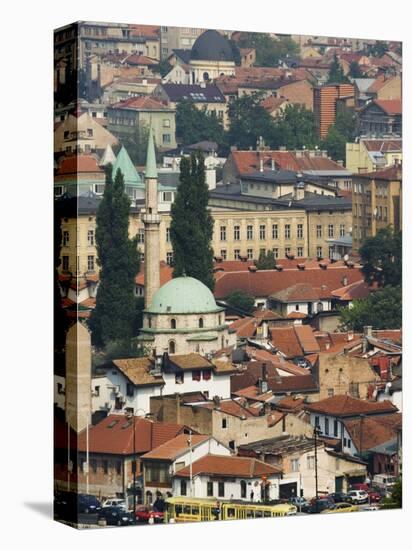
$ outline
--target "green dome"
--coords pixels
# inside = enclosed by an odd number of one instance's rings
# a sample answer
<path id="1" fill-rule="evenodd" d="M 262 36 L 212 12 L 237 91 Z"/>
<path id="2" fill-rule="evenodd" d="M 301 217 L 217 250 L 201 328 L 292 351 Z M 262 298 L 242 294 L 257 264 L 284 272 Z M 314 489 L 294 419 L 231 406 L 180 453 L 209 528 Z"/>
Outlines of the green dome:
<path id="1" fill-rule="evenodd" d="M 207 313 L 222 311 L 224 309 L 218 307 L 216 303 L 213 295 L 209 288 L 197 279 L 183 276 L 171 280 L 165 284 L 155 293 L 151 305 L 145 310 L 149 313 L 174 314 Z"/>

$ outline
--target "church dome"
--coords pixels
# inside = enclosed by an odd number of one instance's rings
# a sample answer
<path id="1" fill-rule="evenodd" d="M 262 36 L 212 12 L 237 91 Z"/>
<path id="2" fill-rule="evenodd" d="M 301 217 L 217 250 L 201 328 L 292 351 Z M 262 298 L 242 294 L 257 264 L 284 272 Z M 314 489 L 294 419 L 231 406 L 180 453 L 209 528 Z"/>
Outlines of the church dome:
<path id="1" fill-rule="evenodd" d="M 154 294 L 152 302 L 146 310 L 147 313 L 168 314 L 186 314 L 209 313 L 217 312 L 223 310 L 223 308 L 218 307 L 212 293 L 208 287 L 195 278 L 182 276 L 171 280 L 165 284 Z"/>
<path id="2" fill-rule="evenodd" d="M 191 60 L 216 61 L 221 61 L 234 62 L 234 60 L 231 46 L 228 40 L 216 30 L 207 30 L 196 39 L 191 51 Z"/>

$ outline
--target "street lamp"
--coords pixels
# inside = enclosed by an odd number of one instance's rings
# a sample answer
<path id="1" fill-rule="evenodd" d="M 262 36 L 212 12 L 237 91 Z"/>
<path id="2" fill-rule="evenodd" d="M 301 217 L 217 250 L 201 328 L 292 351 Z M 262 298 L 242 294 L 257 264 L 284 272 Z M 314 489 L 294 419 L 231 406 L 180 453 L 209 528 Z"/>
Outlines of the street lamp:
<path id="1" fill-rule="evenodd" d="M 315 508 L 316 514 L 318 511 L 318 467 L 317 452 L 317 448 L 318 436 L 320 433 L 320 429 L 318 425 L 315 425 L 314 430 L 315 455 Z"/>
<path id="2" fill-rule="evenodd" d="M 135 518 L 136 510 L 136 438 L 135 423 L 136 415 L 133 410 L 126 410 L 125 415 L 128 420 L 133 419 L 133 456 L 132 463 L 133 485 L 133 518 Z M 142 411 L 146 417 L 146 412 L 142 409 L 137 409 L 136 414 L 138 411 Z M 127 501 L 127 495 L 126 498 Z"/>

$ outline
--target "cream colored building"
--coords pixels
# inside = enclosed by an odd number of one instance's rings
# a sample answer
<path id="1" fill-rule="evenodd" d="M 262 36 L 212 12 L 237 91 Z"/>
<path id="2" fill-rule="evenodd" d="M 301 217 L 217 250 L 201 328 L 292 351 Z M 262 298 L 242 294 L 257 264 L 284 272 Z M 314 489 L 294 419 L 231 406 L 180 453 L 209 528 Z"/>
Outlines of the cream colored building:
<path id="1" fill-rule="evenodd" d="M 73 153 L 75 152 L 89 154 L 98 150 L 102 150 L 106 149 L 107 145 L 113 146 L 118 143 L 118 139 L 99 123 L 97 118 L 92 117 L 88 113 L 84 113 L 79 116 L 74 116 L 70 114 L 56 129 L 54 133 L 54 153 L 60 152 Z"/>
<path id="2" fill-rule="evenodd" d="M 391 166 L 397 162 L 402 162 L 402 139 L 361 139 L 356 143 L 346 143 L 346 168 L 354 174 L 365 172 L 369 172 Z"/>

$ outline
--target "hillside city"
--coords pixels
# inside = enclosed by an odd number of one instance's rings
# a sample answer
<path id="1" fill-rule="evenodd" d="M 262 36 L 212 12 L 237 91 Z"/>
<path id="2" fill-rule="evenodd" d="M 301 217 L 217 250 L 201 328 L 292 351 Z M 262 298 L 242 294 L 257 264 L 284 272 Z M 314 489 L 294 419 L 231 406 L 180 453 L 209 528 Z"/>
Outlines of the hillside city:
<path id="1" fill-rule="evenodd" d="M 92 22 L 79 22 L 54 31 L 54 194 L 55 276 L 54 459 L 55 519 L 78 527 L 185 522 L 381 510 L 402 507 L 402 43 L 373 40 Z"/>

